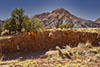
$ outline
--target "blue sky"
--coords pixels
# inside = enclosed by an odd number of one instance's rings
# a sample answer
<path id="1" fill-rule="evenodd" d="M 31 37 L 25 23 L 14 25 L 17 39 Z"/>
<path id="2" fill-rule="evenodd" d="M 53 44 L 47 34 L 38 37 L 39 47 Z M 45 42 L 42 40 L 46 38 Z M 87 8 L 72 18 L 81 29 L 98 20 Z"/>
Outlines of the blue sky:
<path id="1" fill-rule="evenodd" d="M 41 13 L 44 12 L 49 12 L 55 9 L 60 8 L 64 8 L 73 14 L 77 16 L 82 18 L 92 20 L 96 20 L 99 16 L 100 18 L 100 0 L 0 0 L 0 19 L 4 20 L 5 19 L 9 18 L 12 10 L 15 8 L 23 8 L 25 10 L 25 14 L 29 15 L 30 17 L 34 15 L 35 14 Z"/>

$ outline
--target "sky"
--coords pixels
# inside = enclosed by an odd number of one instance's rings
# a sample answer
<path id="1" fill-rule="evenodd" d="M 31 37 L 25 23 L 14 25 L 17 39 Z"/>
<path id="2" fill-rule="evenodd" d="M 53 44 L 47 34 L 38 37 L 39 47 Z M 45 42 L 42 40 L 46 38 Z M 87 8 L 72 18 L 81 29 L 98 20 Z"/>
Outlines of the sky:
<path id="1" fill-rule="evenodd" d="M 14 8 L 23 8 L 25 12 L 25 14 L 31 17 L 32 16 L 36 14 L 38 14 L 44 12 L 51 12 L 51 11 L 56 9 L 59 8 L 63 8 L 67 10 L 74 15 L 80 17 L 84 19 L 93 20 L 95 20 L 100 17 L 100 0 L 0 0 L 0 19 L 3 20 L 4 20 L 10 17 L 11 13 Z"/>

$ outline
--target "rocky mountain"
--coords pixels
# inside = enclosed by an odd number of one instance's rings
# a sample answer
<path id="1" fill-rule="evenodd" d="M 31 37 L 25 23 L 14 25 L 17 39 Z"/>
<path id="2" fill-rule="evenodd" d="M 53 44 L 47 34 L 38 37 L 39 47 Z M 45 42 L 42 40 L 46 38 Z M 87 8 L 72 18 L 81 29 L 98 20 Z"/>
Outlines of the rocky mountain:
<path id="1" fill-rule="evenodd" d="M 72 24 L 74 28 L 91 28 L 100 27 L 100 23 L 94 22 L 90 20 L 86 20 L 78 17 L 72 14 L 68 11 L 62 8 L 59 8 L 51 12 L 45 12 L 41 14 L 37 14 L 36 17 L 40 19 L 39 20 L 43 22 L 46 27 L 49 27 L 56 28 L 57 25 L 65 24 L 70 23 Z"/>

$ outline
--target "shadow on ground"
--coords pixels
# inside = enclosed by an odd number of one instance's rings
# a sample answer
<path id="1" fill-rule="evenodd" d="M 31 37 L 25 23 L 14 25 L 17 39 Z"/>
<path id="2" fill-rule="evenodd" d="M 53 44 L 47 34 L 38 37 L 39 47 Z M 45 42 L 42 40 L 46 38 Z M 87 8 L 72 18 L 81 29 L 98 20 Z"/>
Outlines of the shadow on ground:
<path id="1" fill-rule="evenodd" d="M 34 59 L 38 58 L 46 53 L 48 50 L 43 50 L 41 51 L 35 52 L 29 51 L 31 52 L 25 52 L 21 53 L 23 52 L 12 53 L 8 53 L 4 55 L 3 61 L 11 60 L 15 60 L 21 58 L 22 58 L 22 60 L 30 59 Z"/>

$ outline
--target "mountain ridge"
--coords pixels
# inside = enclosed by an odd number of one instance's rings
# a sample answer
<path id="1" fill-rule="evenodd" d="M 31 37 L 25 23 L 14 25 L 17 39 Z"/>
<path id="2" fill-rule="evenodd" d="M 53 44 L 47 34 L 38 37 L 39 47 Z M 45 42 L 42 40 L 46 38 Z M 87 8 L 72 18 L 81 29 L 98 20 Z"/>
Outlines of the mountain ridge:
<path id="1" fill-rule="evenodd" d="M 59 24 L 60 25 L 70 23 L 72 24 L 74 28 L 93 28 L 100 27 L 100 23 L 94 22 L 96 21 L 86 20 L 81 18 L 74 15 L 65 9 L 63 8 L 59 8 L 55 10 L 54 10 L 51 12 L 45 12 L 40 14 L 34 15 L 42 22 L 43 22 L 46 27 L 56 28 L 56 25 Z"/>

